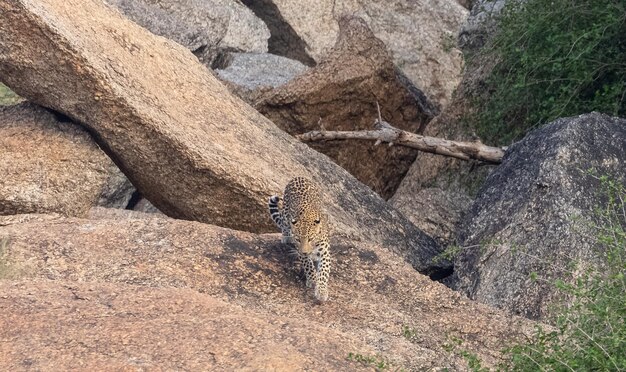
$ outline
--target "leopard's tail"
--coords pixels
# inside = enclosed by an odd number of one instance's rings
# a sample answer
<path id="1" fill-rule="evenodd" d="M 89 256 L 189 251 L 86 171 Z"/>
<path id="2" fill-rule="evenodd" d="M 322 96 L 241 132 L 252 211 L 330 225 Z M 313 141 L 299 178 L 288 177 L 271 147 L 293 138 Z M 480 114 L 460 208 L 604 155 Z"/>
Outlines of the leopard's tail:
<path id="1" fill-rule="evenodd" d="M 268 203 L 270 216 L 277 226 L 282 229 L 283 227 L 283 220 L 282 215 L 280 211 L 279 205 L 280 197 L 275 195 L 270 197 Z"/>

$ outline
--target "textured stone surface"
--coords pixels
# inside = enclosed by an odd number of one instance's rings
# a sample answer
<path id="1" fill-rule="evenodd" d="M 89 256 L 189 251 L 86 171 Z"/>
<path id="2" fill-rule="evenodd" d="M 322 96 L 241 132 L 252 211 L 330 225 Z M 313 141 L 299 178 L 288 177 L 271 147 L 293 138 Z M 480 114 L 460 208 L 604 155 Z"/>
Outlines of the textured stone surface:
<path id="1" fill-rule="evenodd" d="M 626 182 L 624 163 L 626 156 L 626 120 L 593 113 L 577 117 L 560 119 L 527 135 L 525 139 L 511 146 L 503 162 L 488 178 L 463 223 L 459 235 L 459 245 L 466 247 L 455 261 L 454 286 L 476 300 L 533 318 L 540 318 L 548 314 L 549 305 L 555 297 L 553 282 L 558 278 L 570 280 L 568 272 L 579 259 L 587 266 L 595 263 L 594 235 L 585 221 L 594 221 L 594 209 L 604 204 L 598 180 L 585 172 L 593 168 L 597 174 Z M 530 275 L 535 271 L 543 280 L 532 281 Z"/>
<path id="2" fill-rule="evenodd" d="M 139 287 L 117 284 L 56 281 L 34 281 L 14 282 L 0 281 L 0 307 L 4 310 L 0 321 L 0 366 L 12 370 L 279 370 L 369 370 L 364 365 L 348 361 L 346 357 L 351 350 L 360 350 L 364 353 L 373 354 L 372 348 L 353 337 L 309 322 L 266 314 L 260 315 L 189 289 Z"/>
<path id="3" fill-rule="evenodd" d="M 112 161 L 109 166 L 107 181 L 105 183 L 96 205 L 109 208 L 119 208 L 123 209 L 126 208 L 133 194 L 136 190 L 132 184 L 124 174 L 119 169 Z"/>
<path id="4" fill-rule="evenodd" d="M 155 206 L 146 199 L 145 198 L 141 198 L 133 208 L 133 210 L 146 213 L 163 214 Z"/>
<path id="5" fill-rule="evenodd" d="M 251 90 L 266 87 L 270 87 L 274 88 L 286 83 L 298 75 L 306 71 L 307 66 L 298 61 L 280 56 L 267 53 L 231 53 L 228 65 L 223 68 L 214 70 L 220 79 L 225 80 L 242 87 Z"/>
<path id="6" fill-rule="evenodd" d="M 459 45 L 465 51 L 474 51 L 482 47 L 489 38 L 495 31 L 498 23 L 495 19 L 501 12 L 508 0 L 478 0 L 473 2 L 469 15 L 462 25 L 459 35 Z M 516 1 L 524 1 L 522 0 L 513 0 Z"/>
<path id="7" fill-rule="evenodd" d="M 105 1 L 120 10 L 128 18 L 156 34 L 170 39 L 188 48 L 204 63 L 210 66 L 221 50 L 235 50 L 253 52 L 267 52 L 268 27 L 248 9 L 237 1 L 224 0 L 107 0 Z"/>
<path id="8" fill-rule="evenodd" d="M 4 241 L 0 264 L 6 274 L 0 282 L 0 302 L 3 312 L 0 323 L 0 359 L 19 366 L 26 354 L 43 367 L 55 361 L 64 365 L 81 360 L 94 362 L 93 367 L 142 362 L 190 369 L 202 362 L 232 370 L 235 366 L 264 366 L 290 370 L 352 370 L 360 366 L 346 361 L 349 353 L 384 358 L 399 370 L 464 369 L 467 363 L 460 354 L 447 351 L 444 345 L 453 337 L 461 338 L 463 350 L 476 353 L 486 366 L 496 364 L 501 349 L 509 342 L 532 329 L 532 323 L 468 300 L 459 294 L 419 274 L 395 255 L 380 246 L 343 239 L 332 240 L 334 261 L 330 285 L 330 301 L 320 305 L 306 288 L 278 234 L 258 235 L 230 230 L 199 223 L 162 218 L 136 217 L 131 214 L 124 218 L 91 220 L 69 219 L 47 221 L 35 219 L 31 222 L 0 227 L 0 240 Z M 404 327 L 414 332 L 414 336 L 403 336 Z"/>
<path id="9" fill-rule="evenodd" d="M 457 193 L 437 187 L 429 187 L 411 191 L 407 190 L 402 192 L 397 192 L 389 202 L 419 228 L 423 231 L 437 240 L 441 246 L 446 246 L 455 242 L 456 238 L 457 226 L 460 221 L 462 214 L 468 209 L 471 204 L 472 199 L 465 193 L 461 192 Z"/>
<path id="10" fill-rule="evenodd" d="M 276 231 L 267 211 L 267 197 L 280 192 L 293 176 L 307 176 L 320 185 L 334 232 L 380 245 L 401 254 L 423 273 L 433 273 L 449 266 L 431 264 L 430 259 L 440 251 L 438 245 L 372 192 L 327 158 L 297 141 L 229 92 L 188 50 L 166 39 L 154 36 L 96 0 L 46 0 L 35 3 L 22 0 L 0 3 L 0 12 L 5 16 L 0 24 L 0 74 L 7 84 L 20 95 L 61 112 L 90 128 L 138 190 L 161 211 L 172 217 L 202 221 L 250 231 Z"/>
<path id="11" fill-rule="evenodd" d="M 419 132 L 438 111 L 422 92 L 413 86 L 395 66 L 383 43 L 375 37 L 362 19 L 355 17 L 345 17 L 340 20 L 341 33 L 333 50 L 320 64 L 286 84 L 265 94 L 255 105 L 258 110 L 286 131 L 294 135 L 320 129 L 320 121 L 325 130 L 360 130 L 373 129 L 373 122 L 378 117 L 376 103 L 380 105 L 382 117 L 398 128 L 412 132 Z M 417 154 L 416 150 L 403 147 L 374 146 L 374 141 L 329 141 L 308 143 L 311 147 L 327 155 L 362 182 L 387 199 L 392 195 Z"/>
<path id="12" fill-rule="evenodd" d="M 269 41 L 269 51 L 296 59 L 310 65 L 312 60 L 318 62 L 323 60 L 334 44 L 339 32 L 338 19 L 345 14 L 353 14 L 364 18 L 377 37 L 383 40 L 392 53 L 395 62 L 416 86 L 423 90 L 433 101 L 445 105 L 459 82 L 462 68 L 462 57 L 456 46 L 455 39 L 460 26 L 467 16 L 468 11 L 454 0 L 419 1 L 409 0 L 380 1 L 376 0 L 324 0 L 312 2 L 303 2 L 296 0 L 273 0 L 253 1 L 249 0 L 243 2 L 249 6 L 269 25 L 272 35 Z"/>
<path id="13" fill-rule="evenodd" d="M 41 213 L 55 212 L 70 216 L 84 216 L 91 207 L 96 204 L 124 207 L 124 198 L 131 196 L 126 193 L 126 178 L 100 148 L 83 128 L 71 122 L 59 120 L 54 114 L 36 105 L 29 103 L 22 103 L 17 105 L 0 107 L 0 214 Z"/>

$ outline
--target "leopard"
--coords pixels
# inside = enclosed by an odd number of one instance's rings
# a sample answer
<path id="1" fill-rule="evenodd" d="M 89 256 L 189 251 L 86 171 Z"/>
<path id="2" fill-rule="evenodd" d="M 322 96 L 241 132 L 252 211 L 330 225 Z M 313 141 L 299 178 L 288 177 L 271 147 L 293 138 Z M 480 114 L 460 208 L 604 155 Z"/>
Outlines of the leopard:
<path id="1" fill-rule="evenodd" d="M 328 225 L 328 218 L 323 210 L 322 195 L 318 186 L 312 181 L 303 177 L 295 177 L 288 182 L 284 190 L 281 209 L 280 203 L 281 199 L 278 195 L 271 196 L 268 203 L 270 216 L 281 231 L 282 235 L 281 242 L 292 246 L 298 264 L 304 272 L 307 288 L 314 287 L 314 297 L 322 303 L 329 299 L 328 285 L 331 268 L 331 260 Z"/>

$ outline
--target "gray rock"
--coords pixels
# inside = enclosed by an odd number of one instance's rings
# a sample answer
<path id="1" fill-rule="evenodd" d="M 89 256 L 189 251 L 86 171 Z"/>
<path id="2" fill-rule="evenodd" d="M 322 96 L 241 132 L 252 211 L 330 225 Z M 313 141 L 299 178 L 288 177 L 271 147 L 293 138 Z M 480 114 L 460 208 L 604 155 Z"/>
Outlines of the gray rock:
<path id="1" fill-rule="evenodd" d="M 508 2 L 515 1 L 524 1 L 522 0 L 476 0 L 471 8 L 470 13 L 465 22 L 462 26 L 459 35 L 459 45 L 465 52 L 477 50 L 482 47 L 489 38 L 497 29 L 497 17 Z"/>
<path id="2" fill-rule="evenodd" d="M 571 265 L 579 261 L 586 265 L 597 264 L 594 233 L 587 222 L 595 218 L 594 208 L 603 206 L 604 201 L 599 188 L 599 181 L 585 171 L 592 169 L 599 175 L 605 175 L 617 180 L 626 181 L 626 120 L 593 113 L 576 117 L 560 119 L 527 135 L 525 139 L 511 146 L 501 165 L 490 175 L 461 226 L 459 240 L 462 251 L 455 261 L 453 287 L 467 294 L 470 298 L 532 318 L 541 318 L 549 314 L 549 306 L 556 297 L 553 284 L 555 279 L 574 280 L 576 275 L 570 275 Z M 533 281 L 530 276 L 534 271 L 544 280 Z"/>
<path id="3" fill-rule="evenodd" d="M 450 190 L 446 190 L 436 187 L 432 187 L 416 190 L 403 189 L 401 192 L 396 192 L 389 202 L 419 228 L 437 240 L 442 246 L 446 246 L 453 242 L 456 237 L 457 225 L 461 218 L 462 213 L 466 211 L 472 200 L 468 195 L 462 192 L 454 192 Z"/>
<path id="4" fill-rule="evenodd" d="M 156 34 L 170 39 L 190 49 L 204 63 L 210 66 L 221 51 L 228 50 L 233 50 L 255 52 L 267 52 L 267 40 L 270 35 L 266 25 L 247 8 L 237 1 L 227 0 L 165 0 L 161 1 L 153 0 L 105 0 L 110 4 L 117 8 L 128 18 Z"/>
<path id="5" fill-rule="evenodd" d="M 152 214 L 163 215 L 163 213 L 151 203 L 146 199 L 142 197 L 133 208 L 133 211 L 144 212 L 142 213 Z"/>
<path id="6" fill-rule="evenodd" d="M 99 206 L 109 208 L 117 208 L 122 209 L 126 208 L 133 194 L 136 190 L 130 181 L 112 161 L 109 167 L 108 176 L 96 205 Z"/>
<path id="7" fill-rule="evenodd" d="M 306 71 L 307 66 L 298 61 L 284 57 L 266 53 L 231 53 L 228 65 L 221 69 L 216 69 L 215 72 L 220 79 L 228 81 L 245 89 L 254 90 L 259 88 L 268 87 L 274 88 L 286 83 L 298 75 Z"/>

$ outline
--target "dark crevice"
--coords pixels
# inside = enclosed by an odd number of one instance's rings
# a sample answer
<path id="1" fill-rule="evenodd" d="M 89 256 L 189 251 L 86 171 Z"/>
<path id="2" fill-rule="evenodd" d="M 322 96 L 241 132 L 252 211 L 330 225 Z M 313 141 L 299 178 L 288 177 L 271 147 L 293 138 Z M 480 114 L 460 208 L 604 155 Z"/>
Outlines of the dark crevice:
<path id="1" fill-rule="evenodd" d="M 48 108 L 44 108 L 49 112 L 52 113 L 56 121 L 60 122 L 61 123 L 74 123 L 74 120 L 73 120 L 68 116 L 60 112 Z"/>
<path id="2" fill-rule="evenodd" d="M 142 199 L 142 196 L 140 192 L 136 190 L 135 190 L 132 195 L 126 207 L 124 208 L 127 210 L 133 210 L 141 199 Z"/>
<path id="3" fill-rule="evenodd" d="M 306 51 L 308 46 L 306 42 L 300 38 L 292 27 L 285 21 L 276 5 L 270 0 L 242 0 L 243 4 L 253 11 L 255 15 L 265 22 L 270 32 L 270 37 L 268 41 L 268 49 L 269 53 L 275 54 L 299 61 L 310 67 L 315 66 L 316 62 Z"/>
<path id="4" fill-rule="evenodd" d="M 211 69 L 216 70 L 222 70 L 228 68 L 232 63 L 234 59 L 232 53 L 223 51 L 222 51 L 216 56 L 211 65 Z"/>
<path id="5" fill-rule="evenodd" d="M 450 277 L 453 274 L 454 270 L 453 266 L 449 266 L 451 267 L 446 267 L 433 272 L 429 274 L 429 278 L 434 281 L 438 281 L 443 283 L 447 285 L 445 279 Z"/>

